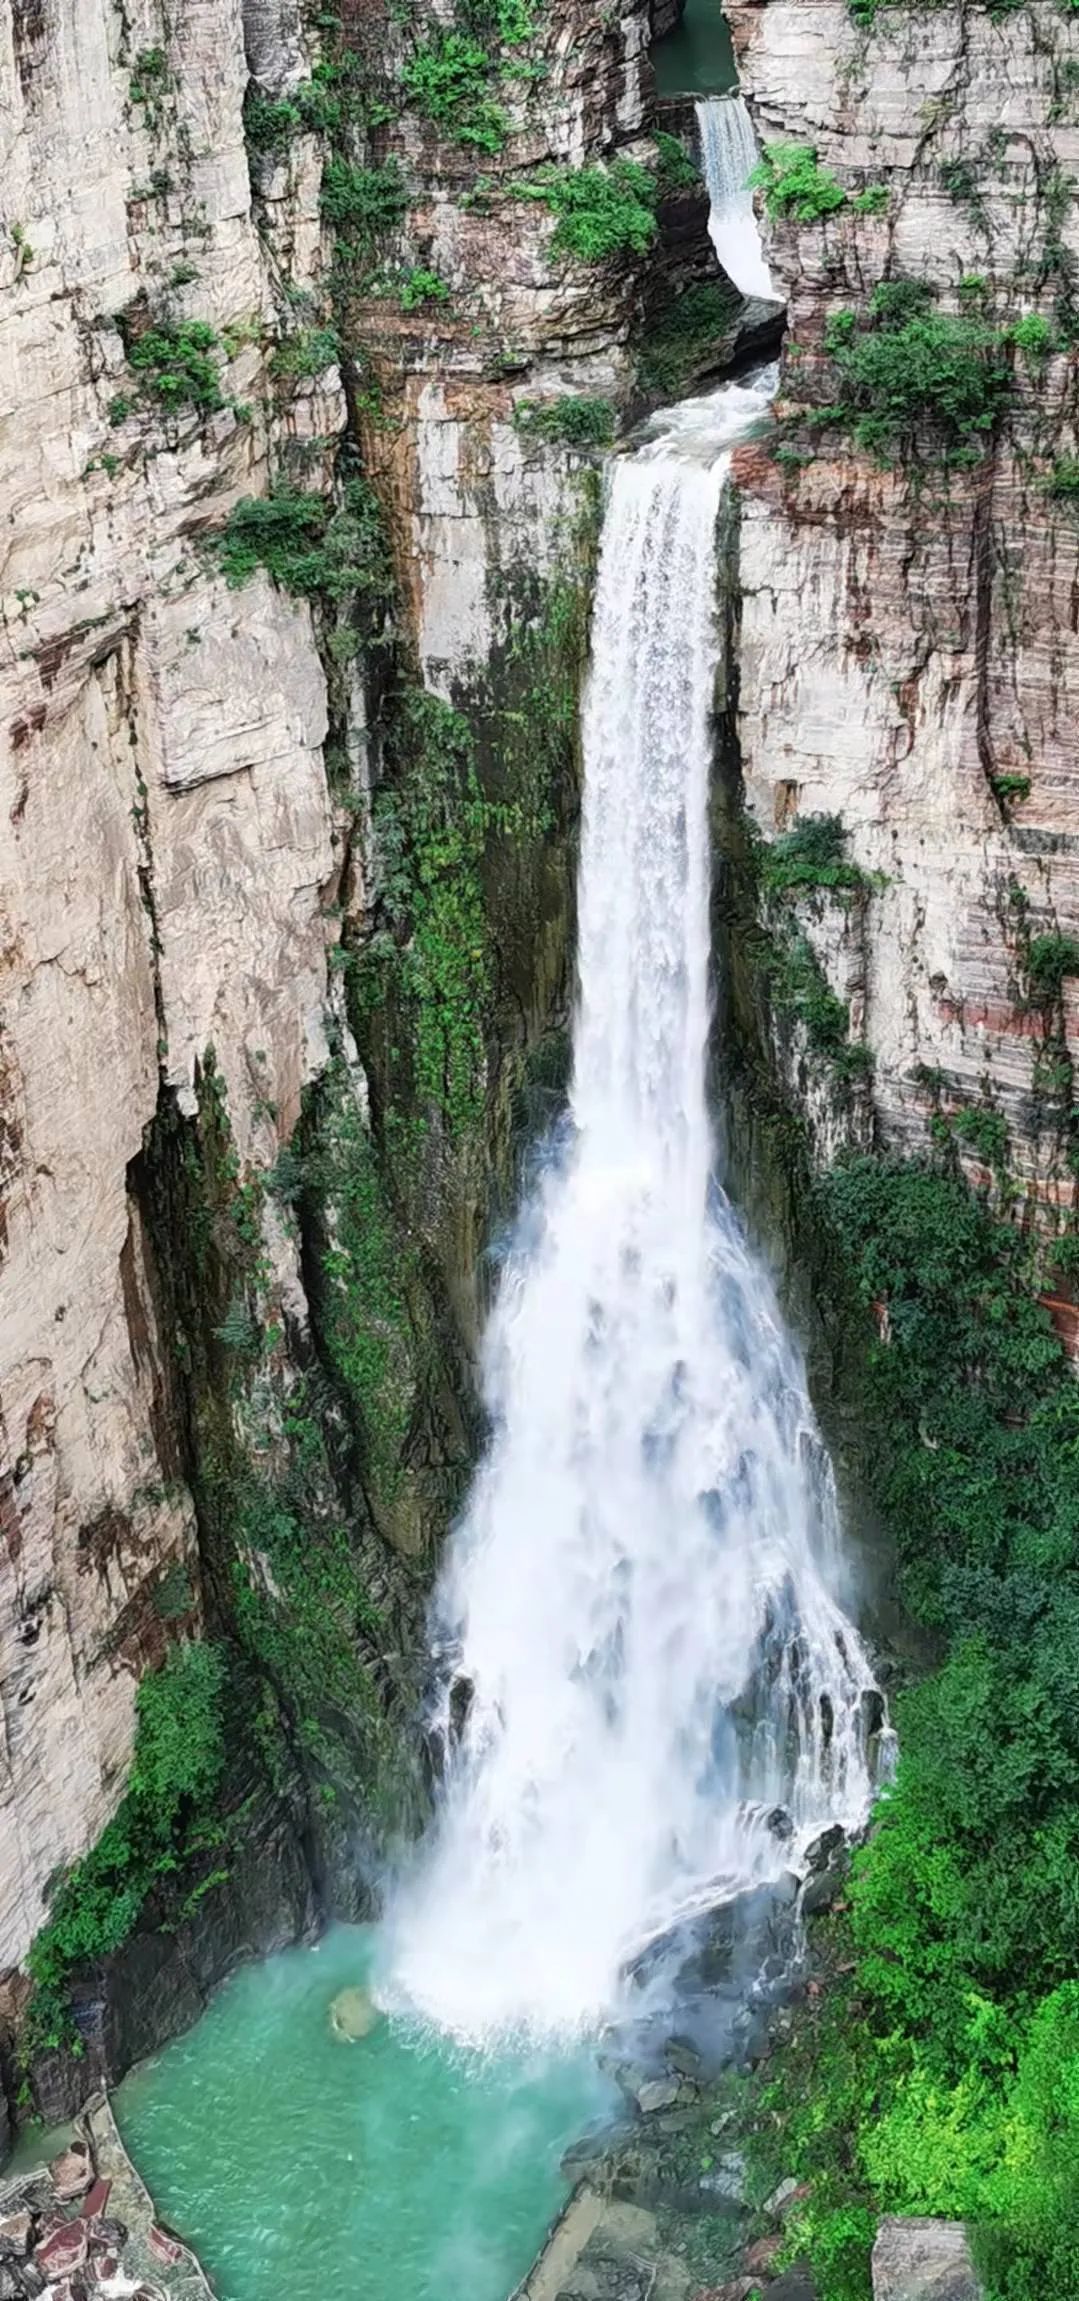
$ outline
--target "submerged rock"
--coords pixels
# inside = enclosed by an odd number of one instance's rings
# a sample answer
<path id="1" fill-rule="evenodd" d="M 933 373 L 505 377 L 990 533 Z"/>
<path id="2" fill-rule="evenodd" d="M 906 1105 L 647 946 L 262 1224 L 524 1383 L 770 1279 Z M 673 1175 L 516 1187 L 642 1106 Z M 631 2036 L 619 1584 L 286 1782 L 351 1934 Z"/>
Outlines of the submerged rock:
<path id="1" fill-rule="evenodd" d="M 965 2228 L 961 2223 L 937 2218 L 887 2218 L 881 2223 L 872 2253 L 872 2281 L 874 2301 L 982 2301 L 982 2291 L 974 2269 Z"/>
<path id="2" fill-rule="evenodd" d="M 365 2038 L 377 2025 L 382 2016 L 367 1991 L 358 1984 L 344 1988 L 336 1994 L 329 2007 L 329 2021 L 334 2034 L 346 2042 L 355 2042 Z"/>

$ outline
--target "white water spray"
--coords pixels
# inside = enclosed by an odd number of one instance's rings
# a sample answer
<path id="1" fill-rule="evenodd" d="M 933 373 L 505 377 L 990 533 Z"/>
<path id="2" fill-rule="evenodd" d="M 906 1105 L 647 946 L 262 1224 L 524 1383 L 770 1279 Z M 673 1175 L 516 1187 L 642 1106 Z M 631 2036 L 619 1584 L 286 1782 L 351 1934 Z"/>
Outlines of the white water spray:
<path id="1" fill-rule="evenodd" d="M 860 1821 L 868 1804 L 863 1712 L 872 1674 L 835 1597 L 835 1518 L 830 1470 L 770 1287 L 713 1175 L 714 1149 L 704 1092 L 709 1006 L 709 722 L 717 658 L 714 539 L 731 444 L 766 407 L 775 374 L 681 407 L 634 457 L 615 460 L 603 537 L 584 724 L 585 783 L 572 1122 L 528 1209 L 502 1278 L 487 1340 L 486 1383 L 495 1434 L 442 1577 L 439 1636 L 472 1696 L 432 1837 L 388 1917 L 393 1992 L 460 2036 L 479 2042 L 514 2029 L 548 2034 L 589 2027 L 616 2007 L 623 1962 L 665 1926 L 786 1865 L 763 1814 L 782 1803 L 800 1840 L 832 1818 Z"/>
<path id="2" fill-rule="evenodd" d="M 711 200 L 710 233 L 721 267 L 743 295 L 774 299 L 776 294 L 762 248 L 749 180 L 760 156 L 750 117 L 742 97 L 738 94 L 701 100 L 696 107 L 705 179 Z"/>

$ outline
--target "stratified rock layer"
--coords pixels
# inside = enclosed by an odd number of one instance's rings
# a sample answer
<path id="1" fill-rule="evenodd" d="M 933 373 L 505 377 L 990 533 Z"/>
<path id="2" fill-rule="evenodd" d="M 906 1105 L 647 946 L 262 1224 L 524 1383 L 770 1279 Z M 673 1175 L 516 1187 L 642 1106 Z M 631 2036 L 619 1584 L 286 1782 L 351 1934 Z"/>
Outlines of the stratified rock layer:
<path id="1" fill-rule="evenodd" d="M 763 140 L 810 145 L 848 193 L 886 186 L 887 212 L 764 225 L 770 264 L 789 296 L 791 325 L 779 405 L 829 396 L 819 373 L 826 320 L 838 310 L 864 311 L 875 281 L 897 276 L 930 282 L 944 311 L 968 309 L 958 283 L 981 282 L 998 325 L 1037 311 L 1049 321 L 1054 349 L 1044 358 L 1015 353 L 1013 404 L 999 433 L 967 469 L 909 456 L 887 469 L 832 430 L 802 468 L 751 447 L 736 459 L 741 489 L 740 737 L 748 805 L 767 838 L 810 813 L 841 817 L 853 859 L 878 876 L 866 902 L 845 909 L 818 903 L 808 932 L 875 1061 L 871 1114 L 880 1140 L 904 1149 L 921 1145 L 932 1110 L 991 1104 L 1007 1122 L 1012 1170 L 1045 1210 L 1073 1205 L 1076 1184 L 1061 1146 L 1071 1121 L 1037 1061 L 1050 1024 L 1031 1004 L 1024 957 L 1034 936 L 1079 929 L 1079 631 L 1079 520 L 1046 490 L 1053 459 L 1075 453 L 1075 356 L 1058 316 L 1073 292 L 1079 224 L 1071 177 L 1079 156 L 1079 121 L 1065 14 L 1041 0 L 998 21 L 982 8 L 880 8 L 870 32 L 859 31 L 842 0 L 737 0 L 731 11 L 742 77 Z M 1079 994 L 1069 978 L 1052 1032 L 1079 1047 Z M 818 1149 L 827 1157 L 845 1132 L 817 1111 Z"/>

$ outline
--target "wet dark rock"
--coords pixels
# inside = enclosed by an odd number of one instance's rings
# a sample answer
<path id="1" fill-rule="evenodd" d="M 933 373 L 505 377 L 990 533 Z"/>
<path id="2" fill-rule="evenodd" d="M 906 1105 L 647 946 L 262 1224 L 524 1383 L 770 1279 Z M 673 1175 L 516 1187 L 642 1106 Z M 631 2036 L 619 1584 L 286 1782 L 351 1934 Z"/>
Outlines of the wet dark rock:
<path id="1" fill-rule="evenodd" d="M 766 2287 L 767 2301 L 818 2301 L 816 2289 L 807 2267 L 798 2264 L 785 2271 Z"/>
<path id="2" fill-rule="evenodd" d="M 794 1834 L 793 1820 L 787 1810 L 781 1806 L 775 1806 L 765 1816 L 765 1825 L 773 1836 L 781 1843 L 788 1843 Z"/>
<path id="3" fill-rule="evenodd" d="M 863 1691 L 860 1700 L 863 1733 L 867 1741 L 880 1734 L 886 1725 L 887 1719 L 886 1705 L 883 1694 L 876 1687 Z"/>
<path id="4" fill-rule="evenodd" d="M 841 1897 L 849 1877 L 850 1850 L 845 1831 L 838 1825 L 833 1825 L 807 1848 L 806 1861 L 808 1874 L 801 1895 L 800 1907 L 802 1916 L 808 1919 L 821 1915 L 830 1910 Z"/>
<path id="5" fill-rule="evenodd" d="M 806 1848 L 805 1863 L 807 1873 L 816 1874 L 826 1869 L 847 1845 L 846 1833 L 841 1825 L 835 1824 L 825 1830 Z"/>
<path id="6" fill-rule="evenodd" d="M 704 2068 L 704 2059 L 699 2050 L 690 2042 L 680 2037 L 674 2037 L 666 2044 L 665 2057 L 669 2069 L 682 2077 L 692 2080 L 700 2079 Z"/>

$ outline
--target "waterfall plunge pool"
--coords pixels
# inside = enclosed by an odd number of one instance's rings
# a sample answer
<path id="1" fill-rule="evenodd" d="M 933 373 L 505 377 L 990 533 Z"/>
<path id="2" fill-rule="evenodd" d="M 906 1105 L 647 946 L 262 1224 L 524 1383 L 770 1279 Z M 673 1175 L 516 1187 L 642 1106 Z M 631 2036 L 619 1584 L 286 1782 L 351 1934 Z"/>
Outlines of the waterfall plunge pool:
<path id="1" fill-rule="evenodd" d="M 525 2274 L 569 2188 L 558 2167 L 564 2148 L 609 2113 L 615 2097 L 586 2048 L 564 2054 L 467 2053 L 419 2025 L 383 2015 L 368 2035 L 352 2043 L 333 2033 L 329 2007 L 339 1991 L 366 1982 L 377 1955 L 375 1929 L 337 1926 L 314 1948 L 294 1948 L 241 1971 L 219 1992 L 196 2027 L 128 2077 L 112 2100 L 124 2140 L 164 2217 L 195 2247 L 222 2301 L 324 2301 L 326 2295 L 347 2291 L 351 2301 L 443 2301 L 451 2293 L 472 2301 L 502 2301 Z"/>

